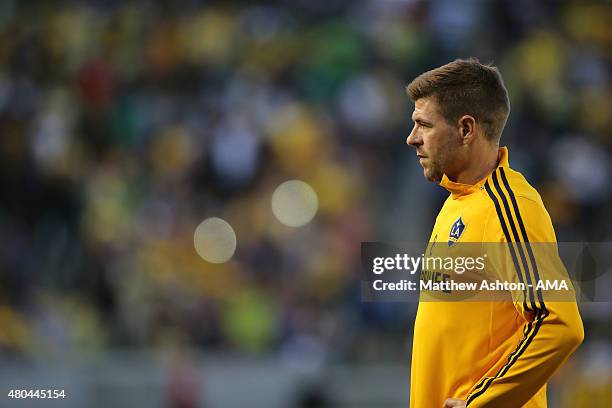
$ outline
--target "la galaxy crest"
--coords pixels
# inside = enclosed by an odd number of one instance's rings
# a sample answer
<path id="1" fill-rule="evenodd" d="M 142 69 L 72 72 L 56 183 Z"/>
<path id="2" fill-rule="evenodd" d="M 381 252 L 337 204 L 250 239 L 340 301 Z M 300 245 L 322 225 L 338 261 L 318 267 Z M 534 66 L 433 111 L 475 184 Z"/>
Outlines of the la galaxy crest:
<path id="1" fill-rule="evenodd" d="M 464 231 L 466 227 L 465 223 L 463 221 L 461 215 L 452 225 L 449 234 L 448 242 L 448 246 L 450 247 L 454 245 L 458 242 Z"/>

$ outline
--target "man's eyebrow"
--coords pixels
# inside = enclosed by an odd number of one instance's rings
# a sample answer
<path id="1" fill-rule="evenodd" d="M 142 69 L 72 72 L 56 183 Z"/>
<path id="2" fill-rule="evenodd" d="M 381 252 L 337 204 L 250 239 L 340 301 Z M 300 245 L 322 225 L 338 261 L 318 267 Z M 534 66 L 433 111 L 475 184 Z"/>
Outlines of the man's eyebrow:
<path id="1" fill-rule="evenodd" d="M 430 126 L 433 124 L 430 122 L 425 120 L 418 116 L 416 117 L 412 117 L 413 122 L 424 125 L 428 125 Z"/>

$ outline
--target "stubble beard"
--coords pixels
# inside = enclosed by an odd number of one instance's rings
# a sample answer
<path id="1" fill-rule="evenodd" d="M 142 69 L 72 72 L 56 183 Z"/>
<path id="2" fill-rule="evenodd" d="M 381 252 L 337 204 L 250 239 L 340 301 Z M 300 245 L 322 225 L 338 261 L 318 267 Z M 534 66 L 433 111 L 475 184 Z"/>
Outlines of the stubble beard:
<path id="1" fill-rule="evenodd" d="M 424 168 L 424 174 L 425 178 L 429 181 L 438 183 L 441 182 L 443 175 L 443 171 L 441 170 L 441 166 L 437 163 L 436 162 L 432 162 L 428 167 Z"/>

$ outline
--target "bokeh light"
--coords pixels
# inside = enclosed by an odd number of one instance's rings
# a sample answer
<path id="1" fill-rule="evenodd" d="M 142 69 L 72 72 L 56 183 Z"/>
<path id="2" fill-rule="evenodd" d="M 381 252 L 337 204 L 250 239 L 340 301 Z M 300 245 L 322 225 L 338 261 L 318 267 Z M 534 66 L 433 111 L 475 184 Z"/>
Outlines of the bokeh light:
<path id="1" fill-rule="evenodd" d="M 223 263 L 229 260 L 234 254 L 236 247 L 236 235 L 231 225 L 222 219 L 215 217 L 211 217 L 199 224 L 194 233 L 194 245 L 197 252 L 204 260 L 213 263 Z"/>
<path id="2" fill-rule="evenodd" d="M 274 192 L 272 198 L 272 210 L 276 218 L 283 224 L 292 227 L 298 227 L 308 224 L 314 217 L 318 209 L 318 198 L 316 193 L 310 185 L 300 180 L 289 180 L 278 186 Z"/>

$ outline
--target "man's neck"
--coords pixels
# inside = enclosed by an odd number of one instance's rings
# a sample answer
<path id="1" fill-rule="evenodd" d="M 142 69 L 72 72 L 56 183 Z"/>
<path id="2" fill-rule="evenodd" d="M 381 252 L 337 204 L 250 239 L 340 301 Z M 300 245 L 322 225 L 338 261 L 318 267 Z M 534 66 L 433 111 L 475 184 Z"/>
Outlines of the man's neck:
<path id="1" fill-rule="evenodd" d="M 499 161 L 498 147 L 495 145 L 495 149 L 489 149 L 481 155 L 477 155 L 481 158 L 468 160 L 468 166 L 461 171 L 453 178 L 448 177 L 452 181 L 463 184 L 473 185 L 484 179 L 491 173 L 492 173 L 497 166 Z"/>

